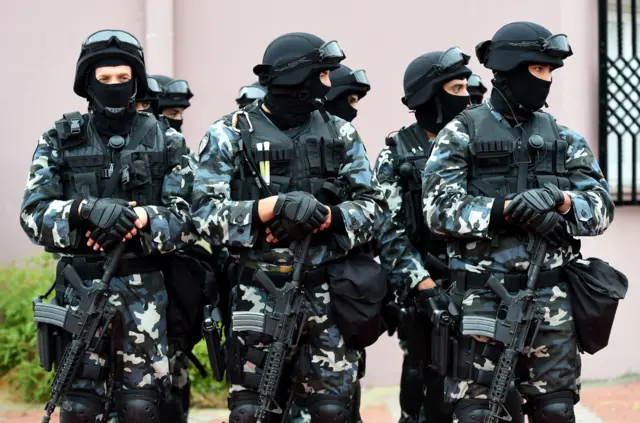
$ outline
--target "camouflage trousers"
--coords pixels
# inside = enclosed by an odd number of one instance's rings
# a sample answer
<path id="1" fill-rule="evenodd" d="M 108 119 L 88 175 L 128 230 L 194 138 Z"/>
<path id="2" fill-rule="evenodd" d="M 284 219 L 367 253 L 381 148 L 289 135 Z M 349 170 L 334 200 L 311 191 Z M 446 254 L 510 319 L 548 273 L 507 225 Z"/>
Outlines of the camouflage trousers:
<path id="1" fill-rule="evenodd" d="M 284 409 L 290 391 L 302 397 L 328 395 L 349 398 L 353 393 L 358 373 L 358 352 L 347 347 L 337 325 L 329 313 L 330 296 L 328 283 L 323 283 L 307 288 L 313 310 L 306 320 L 298 349 L 281 379 L 281 385 L 287 389 L 282 398 Z M 238 363 L 231 357 L 228 371 L 231 384 L 230 393 L 256 392 L 262 372 L 260 364 L 250 361 L 251 357 L 267 354 L 272 339 L 263 333 L 248 331 L 238 332 L 233 326 L 230 344 L 230 357 L 237 356 Z M 233 301 L 232 312 L 257 312 L 268 313 L 273 310 L 266 292 L 260 288 L 240 281 L 233 289 L 232 294 Z M 269 277 L 282 277 L 282 274 L 266 272 Z M 291 382 L 285 378 L 290 375 Z"/>
<path id="2" fill-rule="evenodd" d="M 578 350 L 568 286 L 565 282 L 554 286 L 536 290 L 536 296 L 544 311 L 544 317 L 537 335 L 529 352 L 519 359 L 516 375 L 516 386 L 521 395 L 528 401 L 540 396 L 565 391 L 573 394 L 574 398 L 578 398 L 580 387 L 581 362 Z M 482 336 L 484 333 L 475 333 L 471 328 L 474 319 L 480 318 L 495 322 L 498 310 L 499 301 L 493 293 L 485 289 L 473 289 L 465 291 L 462 302 L 462 336 L 460 340 L 461 345 L 473 345 L 470 351 L 474 351 L 471 371 L 477 376 L 472 379 L 461 377 L 456 378 L 448 377 L 445 381 L 445 393 L 448 401 L 454 403 L 461 399 L 487 399 L 491 377 L 499 356 L 487 356 L 486 351 L 492 349 L 483 347 L 483 343 L 471 338 L 471 336 Z M 476 381 L 489 379 L 489 383 L 480 384 Z M 493 344 L 489 336 L 489 345 Z M 491 276 L 500 278 L 499 274 Z M 456 421 L 454 405 L 454 421 Z"/>
<path id="3" fill-rule="evenodd" d="M 360 406 L 361 386 L 360 381 L 364 376 L 364 369 L 366 366 L 366 351 L 364 350 L 357 351 L 358 357 L 358 375 L 354 387 L 354 392 L 351 399 L 351 411 L 353 423 L 362 423 L 362 419 L 360 415 Z M 289 416 L 289 421 L 299 423 L 311 423 L 311 417 L 309 413 L 309 408 L 304 403 L 305 398 L 299 397 L 294 399 Z"/>
<path id="4" fill-rule="evenodd" d="M 82 374 L 72 382 L 72 391 L 91 394 L 105 400 L 107 395 L 107 379 L 111 366 L 115 364 L 115 390 L 155 390 L 161 394 L 166 393 L 171 384 L 171 376 L 169 370 L 167 331 L 165 316 L 168 300 L 161 271 L 112 278 L 110 282 L 111 294 L 109 301 L 116 309 L 116 316 L 107 333 L 106 342 L 100 353 L 87 353 L 83 367 L 96 369 L 101 368 L 100 377 L 86 377 L 86 371 L 81 370 Z M 103 422 L 103 416 L 96 416 L 95 422 Z M 83 282 L 89 286 L 94 282 L 90 280 Z"/>

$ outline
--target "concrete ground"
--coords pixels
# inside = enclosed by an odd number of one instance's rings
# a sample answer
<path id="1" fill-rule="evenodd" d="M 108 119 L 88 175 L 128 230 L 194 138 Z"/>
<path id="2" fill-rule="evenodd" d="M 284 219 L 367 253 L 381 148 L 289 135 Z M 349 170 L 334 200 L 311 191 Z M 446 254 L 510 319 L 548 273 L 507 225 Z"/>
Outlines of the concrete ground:
<path id="1" fill-rule="evenodd" d="M 583 389 L 581 402 L 576 406 L 576 423 L 621 423 L 640 422 L 640 380 L 636 379 L 623 379 L 611 382 L 597 383 L 587 383 Z M 397 422 L 400 415 L 400 409 L 398 403 L 398 386 L 390 387 L 376 387 L 367 389 L 363 393 L 361 414 L 365 423 L 388 423 Z M 42 406 L 11 403 L 6 401 L 7 393 L 0 393 L 0 422 L 23 423 L 37 423 L 41 421 L 42 413 Z M 227 420 L 229 411 L 220 409 L 195 409 L 190 414 L 189 423 L 221 423 Z M 57 415 L 51 421 L 58 422 Z"/>

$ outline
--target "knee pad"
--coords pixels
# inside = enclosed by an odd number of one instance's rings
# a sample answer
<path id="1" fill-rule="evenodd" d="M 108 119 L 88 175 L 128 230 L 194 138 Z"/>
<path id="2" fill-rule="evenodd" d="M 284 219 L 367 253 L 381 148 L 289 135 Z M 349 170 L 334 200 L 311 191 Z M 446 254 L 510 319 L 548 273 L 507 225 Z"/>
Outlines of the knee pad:
<path id="1" fill-rule="evenodd" d="M 349 408 L 350 398 L 348 397 L 333 395 L 324 395 L 312 394 L 309 398 L 309 411 L 311 418 L 311 423 L 354 423 Z"/>
<path id="2" fill-rule="evenodd" d="M 101 415 L 105 412 L 103 403 L 99 396 L 87 393 L 73 392 L 66 395 L 70 405 L 70 410 L 65 410 L 62 406 L 60 412 L 60 423 L 92 423 L 96 421 L 96 417 Z"/>
<path id="3" fill-rule="evenodd" d="M 255 415 L 259 404 L 259 398 L 257 393 L 246 391 L 242 391 L 238 392 L 235 392 L 230 395 L 229 402 L 230 415 L 229 416 L 229 423 L 254 423 L 258 420 Z M 266 420 L 269 421 L 269 416 Z"/>
<path id="4" fill-rule="evenodd" d="M 118 416 L 119 422 L 154 423 L 161 423 L 161 419 L 160 406 L 157 392 L 154 390 L 139 390 L 120 390 L 116 392 L 115 397 L 116 410 L 118 411 Z"/>
<path id="5" fill-rule="evenodd" d="M 174 387 L 166 396 L 162 402 L 162 407 L 161 418 L 162 422 L 171 423 L 187 423 L 186 415 L 183 408 L 182 397 L 182 391 Z"/>
<path id="6" fill-rule="evenodd" d="M 455 404 L 453 414 L 453 420 L 459 423 L 481 423 L 485 421 L 490 412 L 489 403 L 487 400 L 466 399 L 461 399 Z"/>
<path id="7" fill-rule="evenodd" d="M 533 423 L 575 423 L 574 404 L 574 394 L 569 391 L 561 391 L 553 393 L 542 395 L 534 398 L 527 404 L 529 417 Z"/>

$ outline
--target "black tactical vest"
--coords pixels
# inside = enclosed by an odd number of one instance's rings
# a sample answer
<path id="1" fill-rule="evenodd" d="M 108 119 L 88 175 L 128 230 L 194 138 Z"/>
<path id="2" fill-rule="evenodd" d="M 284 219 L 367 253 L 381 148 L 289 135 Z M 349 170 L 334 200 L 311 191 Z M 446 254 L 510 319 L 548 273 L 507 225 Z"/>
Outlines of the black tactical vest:
<path id="1" fill-rule="evenodd" d="M 116 189 L 110 197 L 136 202 L 140 206 L 161 204 L 162 186 L 166 173 L 181 160 L 179 152 L 169 157 L 165 138 L 155 118 L 147 113 L 139 112 L 133 124 L 130 140 L 140 139 L 134 149 L 130 150 L 127 145 L 119 152 L 108 147 L 96 130 L 90 116 L 75 112 L 64 115 L 64 118 L 56 122 L 55 129 L 50 131 L 50 136 L 58 138 L 59 163 L 63 189 L 63 198 L 68 199 L 82 199 L 90 196 L 101 198 L 108 183 L 114 173 L 119 173 Z M 145 132 L 141 139 L 136 134 L 136 130 Z"/>
<path id="2" fill-rule="evenodd" d="M 542 112 L 535 112 L 531 119 L 522 123 L 522 127 L 507 127 L 493 116 L 487 105 L 483 104 L 468 109 L 462 112 L 461 119 L 466 122 L 469 133 L 469 160 L 467 193 L 474 196 L 485 196 L 495 198 L 506 198 L 528 189 L 541 188 L 547 181 L 563 190 L 569 190 L 571 186 L 565 165 L 568 143 L 560 138 L 559 132 L 553 116 Z"/>
<path id="3" fill-rule="evenodd" d="M 446 255 L 446 242 L 442 236 L 432 233 L 425 223 L 422 204 L 422 174 L 434 144 L 418 124 L 415 123 L 402 129 L 392 137 L 386 138 L 386 143 L 394 155 L 394 170 L 398 176 L 402 187 L 403 196 L 401 210 L 405 217 L 407 235 L 414 246 L 425 259 L 427 252 L 437 257 Z"/>
<path id="4" fill-rule="evenodd" d="M 295 191 L 301 191 L 311 193 L 324 204 L 330 206 L 339 204 L 348 199 L 348 195 L 343 185 L 338 179 L 339 170 L 345 158 L 346 144 L 344 140 L 338 138 L 329 121 L 325 122 L 318 111 L 313 112 L 310 120 L 300 127 L 284 132 L 273 125 L 260 109 L 257 103 L 244 108 L 249 118 L 239 114 L 238 127 L 246 130 L 250 123 L 253 129 L 250 133 L 245 148 L 248 156 L 258 168 L 264 169 L 268 162 L 268 177 L 263 176 L 273 195 Z M 248 164 L 242 161 L 231 183 L 231 198 L 236 201 L 249 200 L 257 200 L 266 196 L 260 190 L 255 179 L 251 175 Z M 314 236 L 313 245 L 329 243 L 328 234 L 320 233 Z"/>

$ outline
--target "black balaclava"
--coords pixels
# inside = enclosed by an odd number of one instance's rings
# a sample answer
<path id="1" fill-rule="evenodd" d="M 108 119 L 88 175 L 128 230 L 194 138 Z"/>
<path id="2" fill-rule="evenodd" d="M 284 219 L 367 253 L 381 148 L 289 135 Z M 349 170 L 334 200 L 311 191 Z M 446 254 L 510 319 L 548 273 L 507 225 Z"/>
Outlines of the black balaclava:
<path id="1" fill-rule="evenodd" d="M 169 126 L 179 132 L 181 132 L 181 128 L 183 123 L 183 120 L 181 119 L 173 119 L 165 116 L 168 122 Z"/>
<path id="2" fill-rule="evenodd" d="M 345 120 L 351 123 L 357 116 L 358 110 L 351 105 L 349 101 L 349 96 L 355 93 L 344 93 L 331 101 L 327 101 L 325 104 L 326 111 L 333 115 Z"/>
<path id="3" fill-rule="evenodd" d="M 552 82 L 543 80 L 533 75 L 529 70 L 526 63 L 509 72 L 496 72 L 495 78 L 493 82 L 495 87 L 492 91 L 491 98 L 492 103 L 497 110 L 503 114 L 510 115 L 516 114 L 516 117 L 526 119 L 530 117 L 532 113 L 540 109 L 545 106 Z"/>
<path id="4" fill-rule="evenodd" d="M 454 118 L 461 112 L 466 109 L 470 101 L 470 96 L 460 96 L 449 94 L 444 88 L 440 88 L 437 94 L 431 100 L 415 109 L 415 117 L 420 127 L 434 134 L 439 132 Z"/>
<path id="5" fill-rule="evenodd" d="M 135 101 L 134 97 L 136 88 L 135 77 L 125 83 L 115 84 L 104 84 L 96 79 L 95 70 L 100 67 L 113 66 L 130 65 L 125 61 L 118 58 L 113 58 L 100 61 L 93 67 L 91 72 L 88 76 L 88 82 L 89 90 L 92 100 L 96 100 L 102 105 L 102 109 L 93 105 L 93 115 L 97 130 L 102 134 L 108 136 L 118 135 L 123 136 L 128 135 L 136 115 Z M 120 112 L 112 113 L 107 108 L 120 109 L 124 109 Z"/>
<path id="6" fill-rule="evenodd" d="M 269 118 L 280 130 L 285 130 L 300 126 L 308 120 L 311 113 L 318 108 L 314 101 L 316 99 L 323 100 L 330 88 L 322 83 L 319 76 L 319 72 L 313 72 L 302 84 L 295 86 L 281 86 L 271 85 L 268 87 L 264 102 L 270 113 Z"/>

